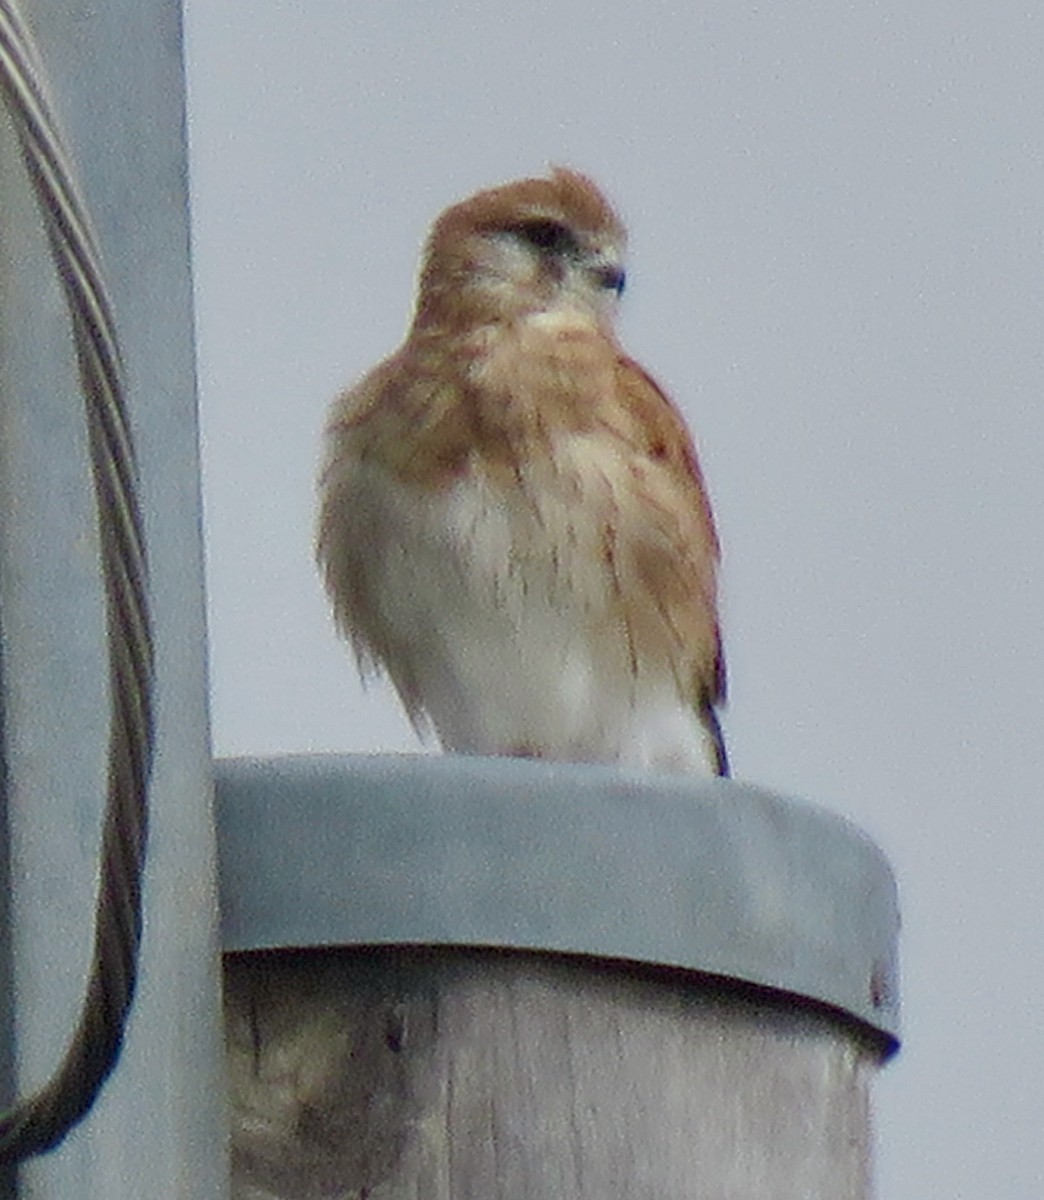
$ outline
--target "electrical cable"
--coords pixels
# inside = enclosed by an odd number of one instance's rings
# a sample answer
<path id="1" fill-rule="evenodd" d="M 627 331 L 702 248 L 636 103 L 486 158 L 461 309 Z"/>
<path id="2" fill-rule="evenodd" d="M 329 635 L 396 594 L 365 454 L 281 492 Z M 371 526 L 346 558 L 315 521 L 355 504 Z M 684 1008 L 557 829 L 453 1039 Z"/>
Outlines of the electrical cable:
<path id="1" fill-rule="evenodd" d="M 124 372 L 113 314 L 90 221 L 44 87 L 42 67 L 26 25 L 13 0 L 0 0 L 0 88 L 17 133 L 69 310 L 85 407 L 97 510 L 106 606 L 111 704 L 106 799 L 101 845 L 101 863 L 95 911 L 93 956 L 79 1022 L 60 1065 L 44 1088 L 0 1115 L 0 1163 L 13 1163 L 54 1148 L 90 1109 L 119 1056 L 136 985 L 142 925 L 142 880 L 148 827 L 148 784 L 154 748 L 153 680 L 154 662 L 142 513 L 137 496 L 137 468 L 126 409 Z"/>

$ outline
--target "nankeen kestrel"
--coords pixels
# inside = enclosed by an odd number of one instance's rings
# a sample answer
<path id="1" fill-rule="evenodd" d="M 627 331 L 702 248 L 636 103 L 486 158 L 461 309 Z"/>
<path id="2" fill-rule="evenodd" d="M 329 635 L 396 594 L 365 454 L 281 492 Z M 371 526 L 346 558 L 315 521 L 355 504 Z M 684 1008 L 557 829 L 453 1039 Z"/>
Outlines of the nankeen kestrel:
<path id="1" fill-rule="evenodd" d="M 433 728 L 446 751 L 606 763 L 724 775 L 728 765 L 715 708 L 724 700 L 725 676 L 717 610 L 718 541 L 694 446 L 676 408 L 645 370 L 622 351 L 612 326 L 623 279 L 624 228 L 601 192 L 582 174 L 556 167 L 550 174 L 483 191 L 445 211 L 435 223 L 424 251 L 415 316 L 403 346 L 337 399 L 328 425 L 317 552 L 338 624 L 363 667 L 386 671 L 416 726 Z"/>

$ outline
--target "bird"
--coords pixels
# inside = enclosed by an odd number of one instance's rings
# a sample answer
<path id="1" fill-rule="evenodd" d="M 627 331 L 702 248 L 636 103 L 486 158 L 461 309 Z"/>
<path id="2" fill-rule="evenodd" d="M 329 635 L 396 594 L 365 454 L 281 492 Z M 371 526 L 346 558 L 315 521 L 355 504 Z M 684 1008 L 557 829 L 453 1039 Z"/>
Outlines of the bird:
<path id="1" fill-rule="evenodd" d="M 718 609 L 719 541 L 695 445 L 678 409 L 649 373 L 622 349 L 613 325 L 624 283 L 625 228 L 606 196 L 588 176 L 557 165 L 546 174 L 485 189 L 449 207 L 435 220 L 423 251 L 412 323 L 400 348 L 335 399 L 325 428 L 315 551 L 337 628 L 353 649 L 362 674 L 386 673 L 419 734 L 434 733 L 445 752 L 608 764 L 644 770 L 714 776 L 730 773 L 718 712 L 725 700 L 726 676 Z"/>

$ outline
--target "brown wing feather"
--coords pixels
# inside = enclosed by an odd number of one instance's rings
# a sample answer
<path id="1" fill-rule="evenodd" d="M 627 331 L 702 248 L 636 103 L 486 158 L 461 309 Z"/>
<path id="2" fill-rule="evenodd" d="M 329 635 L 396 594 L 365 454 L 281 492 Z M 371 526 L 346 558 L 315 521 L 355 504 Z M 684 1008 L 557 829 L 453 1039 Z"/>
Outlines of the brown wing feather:
<path id="1" fill-rule="evenodd" d="M 666 544 L 650 554 L 643 570 L 670 623 L 685 643 L 695 706 L 701 709 L 725 701 L 726 676 L 717 606 L 717 572 L 720 550 L 709 499 L 693 441 L 676 407 L 644 369 L 630 358 L 620 354 L 617 364 L 617 383 L 626 411 L 622 433 L 653 464 L 647 475 L 647 503 L 669 507 L 672 520 L 664 523 L 670 534 Z"/>

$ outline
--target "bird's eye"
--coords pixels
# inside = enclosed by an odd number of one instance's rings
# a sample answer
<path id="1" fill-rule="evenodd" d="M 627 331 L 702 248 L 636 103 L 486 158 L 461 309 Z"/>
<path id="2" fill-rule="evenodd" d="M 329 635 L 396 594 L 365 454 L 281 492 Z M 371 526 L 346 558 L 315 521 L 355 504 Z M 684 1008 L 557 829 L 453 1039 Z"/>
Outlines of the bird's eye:
<path id="1" fill-rule="evenodd" d="M 573 255 L 579 251 L 579 243 L 574 233 L 562 223 L 545 219 L 535 219 L 518 223 L 510 231 L 536 248 L 558 255 Z"/>

